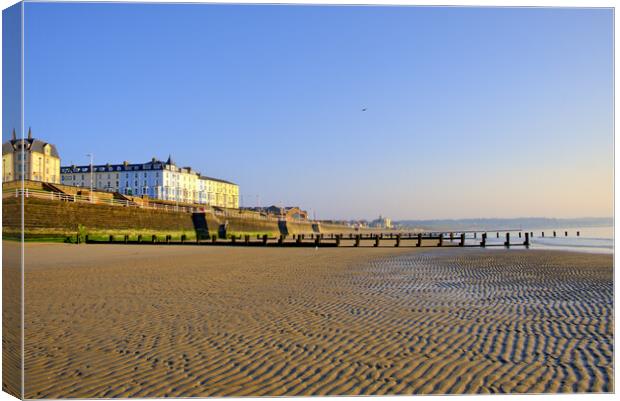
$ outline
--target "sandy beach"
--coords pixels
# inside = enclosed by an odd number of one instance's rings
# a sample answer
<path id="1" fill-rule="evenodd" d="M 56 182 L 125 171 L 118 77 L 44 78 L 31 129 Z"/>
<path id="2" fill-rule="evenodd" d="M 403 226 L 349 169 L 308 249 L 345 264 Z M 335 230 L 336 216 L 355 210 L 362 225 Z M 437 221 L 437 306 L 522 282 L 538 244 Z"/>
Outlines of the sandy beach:
<path id="1" fill-rule="evenodd" d="M 549 251 L 453 249 L 444 250 L 379 248 L 286 249 L 167 246 L 26 244 L 25 391 L 26 398 L 305 395 L 613 392 L 613 279 L 612 256 Z"/>

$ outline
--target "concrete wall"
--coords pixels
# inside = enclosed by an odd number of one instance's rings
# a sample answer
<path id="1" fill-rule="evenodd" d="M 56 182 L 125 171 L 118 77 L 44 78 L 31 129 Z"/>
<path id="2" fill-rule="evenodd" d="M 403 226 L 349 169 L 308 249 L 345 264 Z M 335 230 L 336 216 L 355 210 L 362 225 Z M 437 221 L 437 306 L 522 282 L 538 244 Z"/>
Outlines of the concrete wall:
<path id="1" fill-rule="evenodd" d="M 227 234 L 266 234 L 273 236 L 284 234 L 309 234 L 321 232 L 332 233 L 342 233 L 353 232 L 350 228 L 333 225 L 313 225 L 308 222 L 289 222 L 281 223 L 271 220 L 252 219 L 242 215 L 227 217 L 216 215 L 211 212 L 201 213 L 188 213 L 96 204 L 67 202 L 34 198 L 24 198 L 25 217 L 24 224 L 27 238 L 37 238 L 74 235 L 80 230 L 86 234 L 128 234 L 133 233 L 162 235 L 168 233 L 174 236 L 184 234 L 193 239 L 198 232 L 203 238 L 220 233 L 220 227 L 227 224 Z M 3 203 L 3 232 L 6 237 L 17 236 L 20 230 L 19 217 L 19 198 L 7 197 Z"/>

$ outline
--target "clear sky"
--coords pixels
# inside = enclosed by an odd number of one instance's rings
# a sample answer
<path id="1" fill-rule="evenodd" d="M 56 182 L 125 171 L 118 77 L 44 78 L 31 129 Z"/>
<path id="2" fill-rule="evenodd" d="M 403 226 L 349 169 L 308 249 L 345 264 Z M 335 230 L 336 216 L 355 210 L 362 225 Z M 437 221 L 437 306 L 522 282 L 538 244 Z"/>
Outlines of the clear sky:
<path id="1" fill-rule="evenodd" d="M 96 163 L 131 161 L 141 162 L 170 155 L 180 164 L 191 166 L 208 175 L 238 182 L 244 205 L 275 204 L 299 205 L 316 213 L 316 218 L 370 218 L 382 214 L 396 219 L 433 218 L 546 216 L 551 217 L 609 216 L 613 214 L 613 10 L 605 9 L 371 7 L 99 4 L 26 3 L 25 11 L 25 123 L 36 136 L 56 144 L 64 164 L 88 164 L 86 153 L 94 152 Z M 12 130 L 8 119 L 3 128 L 3 138 Z"/>

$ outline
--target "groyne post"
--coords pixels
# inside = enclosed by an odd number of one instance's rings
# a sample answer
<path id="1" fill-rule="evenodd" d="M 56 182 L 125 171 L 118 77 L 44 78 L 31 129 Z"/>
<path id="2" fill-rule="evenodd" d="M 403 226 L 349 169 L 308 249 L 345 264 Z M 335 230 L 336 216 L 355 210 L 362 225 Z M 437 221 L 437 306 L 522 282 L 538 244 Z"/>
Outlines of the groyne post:
<path id="1" fill-rule="evenodd" d="M 541 236 L 544 238 L 545 235 L 544 232 L 545 231 L 541 232 Z"/>
<path id="2" fill-rule="evenodd" d="M 565 236 L 568 236 L 568 231 L 565 231 Z"/>
<path id="3" fill-rule="evenodd" d="M 420 233 L 418 233 L 416 247 L 420 247 L 422 242 L 422 234 Z"/>
<path id="4" fill-rule="evenodd" d="M 375 239 L 374 247 L 378 247 L 380 242 L 380 236 L 376 236 Z"/>
<path id="5" fill-rule="evenodd" d="M 522 234 L 520 231 L 518 234 L 519 238 L 522 238 Z"/>
<path id="6" fill-rule="evenodd" d="M 401 236 L 400 234 L 397 234 L 396 237 L 395 247 L 399 247 L 400 246 Z"/>
<path id="7" fill-rule="evenodd" d="M 530 243 L 530 239 L 529 232 L 528 234 L 526 231 L 525 236 L 524 246 L 529 247 Z"/>
<path id="8" fill-rule="evenodd" d="M 510 234 L 508 231 L 506 234 L 506 240 L 504 244 L 508 249 L 510 246 Z"/>
<path id="9" fill-rule="evenodd" d="M 357 247 L 359 247 L 360 243 L 361 235 L 359 234 L 357 234 L 355 238 L 355 242 L 354 246 Z"/>
<path id="10" fill-rule="evenodd" d="M 452 242 L 454 238 L 454 233 L 452 232 L 450 232 L 450 241 Z"/>
<path id="11" fill-rule="evenodd" d="M 554 229 L 553 233 L 553 237 L 556 237 L 556 232 Z"/>
<path id="12" fill-rule="evenodd" d="M 482 233 L 482 241 L 480 242 L 480 246 L 482 247 L 486 247 L 487 233 Z"/>
<path id="13" fill-rule="evenodd" d="M 336 234 L 336 246 L 339 247 L 340 245 L 341 240 L 341 236 L 340 234 Z"/>
<path id="14" fill-rule="evenodd" d="M 576 233 L 577 238 L 578 237 L 580 236 L 580 232 L 578 230 Z"/>
<path id="15" fill-rule="evenodd" d="M 499 238 L 499 232 L 496 233 L 497 238 Z"/>
<path id="16" fill-rule="evenodd" d="M 265 233 L 262 238 L 262 243 L 263 245 L 267 245 L 268 237 L 267 233 L 266 235 Z"/>
<path id="17" fill-rule="evenodd" d="M 464 247 L 465 243 L 465 233 L 461 233 L 460 239 L 460 243 L 459 246 Z"/>
<path id="18" fill-rule="evenodd" d="M 437 246 L 440 247 L 443 245 L 443 233 L 440 233 L 439 236 L 439 241 Z"/>

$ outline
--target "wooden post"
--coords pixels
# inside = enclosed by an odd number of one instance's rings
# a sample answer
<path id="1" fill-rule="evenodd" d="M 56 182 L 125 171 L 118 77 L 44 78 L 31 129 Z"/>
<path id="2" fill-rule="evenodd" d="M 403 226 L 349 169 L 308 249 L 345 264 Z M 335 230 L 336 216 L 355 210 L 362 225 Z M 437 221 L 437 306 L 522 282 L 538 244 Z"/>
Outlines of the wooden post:
<path id="1" fill-rule="evenodd" d="M 498 239 L 499 237 L 499 232 L 496 233 L 497 237 Z"/>
<path id="2" fill-rule="evenodd" d="M 443 233 L 440 233 L 439 236 L 439 241 L 437 246 L 440 247 L 443 245 Z"/>
<path id="3" fill-rule="evenodd" d="M 530 243 L 530 237 L 528 231 L 527 233 L 526 231 L 525 236 L 524 246 L 529 247 Z"/>
<path id="4" fill-rule="evenodd" d="M 474 234 L 474 239 L 478 238 L 477 237 L 477 232 L 472 233 Z"/>
<path id="5" fill-rule="evenodd" d="M 397 234 L 396 237 L 395 247 L 399 247 L 400 246 L 401 236 L 400 234 Z"/>
<path id="6" fill-rule="evenodd" d="M 482 233 L 482 241 L 480 242 L 480 246 L 482 247 L 486 247 L 486 245 L 487 233 Z"/>
<path id="7" fill-rule="evenodd" d="M 268 237 L 267 233 L 266 235 L 265 233 L 262 238 L 262 241 L 263 245 L 267 245 Z"/>
<path id="8" fill-rule="evenodd" d="M 418 233 L 416 247 L 421 247 L 422 239 L 422 233 Z"/>
<path id="9" fill-rule="evenodd" d="M 152 243 L 155 243 L 157 239 L 157 236 L 156 235 L 152 235 L 151 239 Z"/>
<path id="10" fill-rule="evenodd" d="M 87 234 L 86 233 L 84 242 L 87 243 L 89 242 L 89 235 Z"/>
<path id="11" fill-rule="evenodd" d="M 137 242 L 140 243 L 142 242 L 142 236 L 140 233 L 137 238 Z"/>
<path id="12" fill-rule="evenodd" d="M 339 247 L 340 245 L 341 239 L 340 237 L 342 236 L 337 234 L 336 237 L 336 246 Z"/>
<path id="13" fill-rule="evenodd" d="M 186 239 L 186 235 L 184 234 L 182 234 L 181 239 L 181 243 L 185 243 Z"/>
<path id="14" fill-rule="evenodd" d="M 578 230 L 576 233 L 577 238 L 578 237 L 580 236 L 580 232 Z"/>
<path id="15" fill-rule="evenodd" d="M 249 245 L 250 239 L 250 235 L 245 235 L 245 244 L 248 245 Z"/>
<path id="16" fill-rule="evenodd" d="M 284 240 L 284 236 L 282 235 L 280 235 L 278 239 L 278 244 L 281 245 L 282 245 Z"/>
<path id="17" fill-rule="evenodd" d="M 450 241 L 452 242 L 454 238 L 454 233 L 452 232 L 450 232 Z"/>
<path id="18" fill-rule="evenodd" d="M 128 242 L 129 235 L 128 237 L 128 235 L 124 235 L 124 243 L 127 244 Z"/>
<path id="19" fill-rule="evenodd" d="M 213 234 L 215 235 L 212 235 L 211 239 L 212 241 L 212 243 L 216 243 L 217 241 L 217 235 Z"/>
<path id="20" fill-rule="evenodd" d="M 374 247 L 378 247 L 380 242 L 380 236 L 377 235 L 375 238 L 375 240 Z"/>
<path id="21" fill-rule="evenodd" d="M 109 235 L 109 241 L 111 244 L 114 240 L 114 236 L 113 235 Z"/>
<path id="22" fill-rule="evenodd" d="M 236 237 L 235 235 L 231 235 L 231 242 L 232 244 L 236 244 Z"/>
<path id="23" fill-rule="evenodd" d="M 510 234 L 508 231 L 506 234 L 506 240 L 504 244 L 508 249 L 510 246 Z"/>
<path id="24" fill-rule="evenodd" d="M 315 239 L 315 245 L 318 247 L 320 245 L 321 241 L 321 236 L 319 235 L 317 235 Z"/>
<path id="25" fill-rule="evenodd" d="M 518 234 L 519 238 L 523 237 L 522 236 L 522 234 L 520 231 Z"/>
<path id="26" fill-rule="evenodd" d="M 541 232 L 541 236 L 544 238 L 545 235 L 544 232 L 545 231 Z"/>
<path id="27" fill-rule="evenodd" d="M 166 243 L 169 244 L 170 244 L 171 236 L 172 235 L 166 235 Z"/>
<path id="28" fill-rule="evenodd" d="M 301 244 L 302 237 L 300 236 L 302 235 L 298 235 L 296 239 L 296 243 L 299 244 Z"/>
<path id="29" fill-rule="evenodd" d="M 357 247 L 361 246 L 360 245 L 361 234 L 357 234 L 355 238 L 355 242 L 354 246 Z"/>
<path id="30" fill-rule="evenodd" d="M 556 232 L 554 229 L 553 233 L 553 237 L 556 237 Z"/>
<path id="31" fill-rule="evenodd" d="M 565 231 L 565 237 L 568 236 L 568 231 Z"/>
<path id="32" fill-rule="evenodd" d="M 460 242 L 459 246 L 464 247 L 465 245 L 465 233 L 461 233 Z"/>

